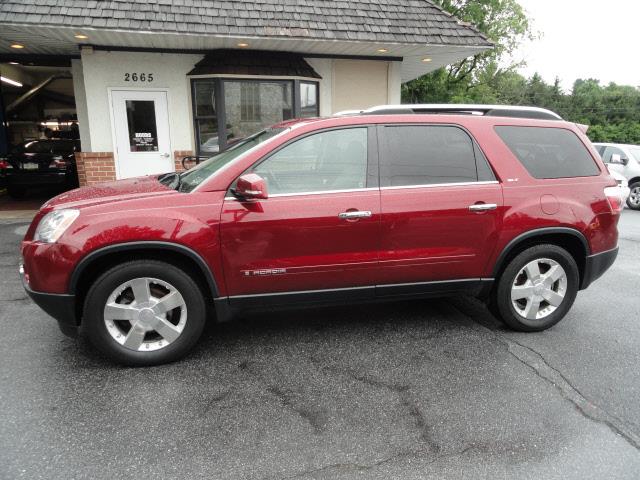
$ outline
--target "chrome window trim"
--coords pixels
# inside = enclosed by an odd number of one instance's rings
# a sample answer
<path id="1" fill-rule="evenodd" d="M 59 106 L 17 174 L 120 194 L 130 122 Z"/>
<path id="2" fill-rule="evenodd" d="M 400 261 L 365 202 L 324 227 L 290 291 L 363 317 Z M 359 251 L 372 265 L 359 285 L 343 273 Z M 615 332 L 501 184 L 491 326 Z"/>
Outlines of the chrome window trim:
<path id="1" fill-rule="evenodd" d="M 377 187 L 372 187 L 368 188 L 351 189 L 335 190 L 314 191 L 306 192 L 288 193 L 268 195 L 268 198 L 290 197 L 293 196 L 302 196 L 317 195 L 328 194 L 349 193 L 367 191 L 377 191 L 380 189 Z M 226 196 L 224 200 L 236 200 L 240 201 L 241 200 L 234 196 Z"/>
<path id="2" fill-rule="evenodd" d="M 433 184 L 411 185 L 395 186 L 381 187 L 380 190 L 392 190 L 405 189 L 426 188 L 430 188 L 450 186 L 460 186 L 479 185 L 483 185 L 498 184 L 501 182 L 497 181 L 486 181 L 464 182 L 443 183 Z"/>

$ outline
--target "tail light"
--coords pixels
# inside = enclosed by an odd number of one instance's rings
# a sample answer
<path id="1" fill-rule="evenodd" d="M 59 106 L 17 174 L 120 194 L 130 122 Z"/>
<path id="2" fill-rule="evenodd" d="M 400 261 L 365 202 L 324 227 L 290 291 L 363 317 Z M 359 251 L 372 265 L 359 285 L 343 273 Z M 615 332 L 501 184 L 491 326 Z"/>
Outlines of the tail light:
<path id="1" fill-rule="evenodd" d="M 624 201 L 622 192 L 620 188 L 616 186 L 617 187 L 605 187 L 604 192 L 606 197 L 612 210 L 613 214 L 618 214 L 622 212 L 624 205 Z"/>
<path id="2" fill-rule="evenodd" d="M 11 164 L 5 160 L 0 160 L 0 170 L 12 169 L 13 168 Z"/>
<path id="3" fill-rule="evenodd" d="M 62 157 L 56 156 L 57 157 L 53 157 L 53 159 L 49 165 L 49 168 L 63 169 L 67 169 L 67 164 L 63 159 Z"/>

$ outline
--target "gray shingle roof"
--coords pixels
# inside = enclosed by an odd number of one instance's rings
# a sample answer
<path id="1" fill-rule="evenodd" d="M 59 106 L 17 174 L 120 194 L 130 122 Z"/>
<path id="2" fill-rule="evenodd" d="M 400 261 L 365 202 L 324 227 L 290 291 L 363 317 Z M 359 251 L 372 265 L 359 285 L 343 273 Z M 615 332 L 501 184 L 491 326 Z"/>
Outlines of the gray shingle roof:
<path id="1" fill-rule="evenodd" d="M 334 40 L 466 46 L 472 45 L 487 46 L 492 44 L 474 28 L 462 24 L 428 0 L 181 0 L 112 0 L 106 1 L 84 0 L 1 0 L 0 5 L 0 23 L 31 24 L 108 29 L 133 30 L 256 37 Z"/>

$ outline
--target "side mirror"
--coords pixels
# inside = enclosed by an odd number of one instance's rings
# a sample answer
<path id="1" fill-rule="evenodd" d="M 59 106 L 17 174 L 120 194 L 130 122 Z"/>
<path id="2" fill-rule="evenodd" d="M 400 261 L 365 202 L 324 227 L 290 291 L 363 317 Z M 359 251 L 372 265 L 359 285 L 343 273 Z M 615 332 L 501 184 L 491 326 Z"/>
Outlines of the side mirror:
<path id="1" fill-rule="evenodd" d="M 612 154 L 610 161 L 611 164 L 623 165 L 627 165 L 628 161 L 628 159 L 627 158 L 623 158 L 620 154 Z"/>
<path id="2" fill-rule="evenodd" d="M 268 199 L 268 194 L 265 179 L 254 173 L 248 173 L 239 177 L 236 183 L 236 187 L 234 193 L 237 196 L 243 199 Z"/>

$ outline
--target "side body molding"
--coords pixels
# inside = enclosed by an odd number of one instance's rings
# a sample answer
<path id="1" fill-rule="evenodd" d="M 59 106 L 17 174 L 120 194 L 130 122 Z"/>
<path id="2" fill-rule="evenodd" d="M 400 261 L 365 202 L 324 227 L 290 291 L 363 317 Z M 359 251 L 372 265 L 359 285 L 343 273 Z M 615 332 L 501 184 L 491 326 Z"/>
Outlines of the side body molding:
<path id="1" fill-rule="evenodd" d="M 170 242 L 156 241 L 138 241 L 134 242 L 129 242 L 103 247 L 93 251 L 81 259 L 78 263 L 71 276 L 69 283 L 68 293 L 74 295 L 76 292 L 79 280 L 84 270 L 93 262 L 101 257 L 109 254 L 131 250 L 138 250 L 142 249 L 149 250 L 170 250 L 179 253 L 188 257 L 197 264 L 205 278 L 214 298 L 219 297 L 219 291 L 214 277 L 209 267 L 203 258 L 196 252 L 190 248 L 180 244 Z"/>

